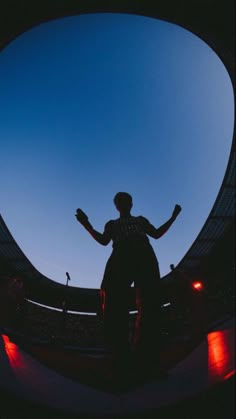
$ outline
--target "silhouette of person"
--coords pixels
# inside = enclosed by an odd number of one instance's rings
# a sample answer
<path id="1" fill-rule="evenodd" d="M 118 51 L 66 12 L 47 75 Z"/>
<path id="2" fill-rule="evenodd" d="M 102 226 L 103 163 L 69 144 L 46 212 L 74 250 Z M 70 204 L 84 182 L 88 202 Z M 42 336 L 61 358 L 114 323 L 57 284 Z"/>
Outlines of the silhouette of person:
<path id="1" fill-rule="evenodd" d="M 103 299 L 104 328 L 107 341 L 112 350 L 118 369 L 129 357 L 129 304 L 130 288 L 133 282 L 136 289 L 136 300 L 138 312 L 135 329 L 134 338 L 136 353 L 143 360 L 148 359 L 151 363 L 155 358 L 157 366 L 159 359 L 159 326 L 160 294 L 159 290 L 160 276 L 158 261 L 147 236 L 157 239 L 164 235 L 180 213 L 181 207 L 176 205 L 171 217 L 168 221 L 156 229 L 145 217 L 130 215 L 133 204 L 131 195 L 125 192 L 118 192 L 114 198 L 114 204 L 120 215 L 118 219 L 107 221 L 103 233 L 96 231 L 90 223 L 87 216 L 82 210 L 78 209 L 76 215 L 77 219 L 98 243 L 105 246 L 112 241 L 113 249 L 106 265 L 101 286 L 101 292 Z"/>

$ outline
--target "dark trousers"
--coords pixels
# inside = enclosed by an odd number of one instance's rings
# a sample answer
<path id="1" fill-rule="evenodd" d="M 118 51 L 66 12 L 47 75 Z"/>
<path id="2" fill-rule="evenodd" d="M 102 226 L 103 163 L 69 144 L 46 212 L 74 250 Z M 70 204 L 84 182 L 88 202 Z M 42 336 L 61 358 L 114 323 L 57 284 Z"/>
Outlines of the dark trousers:
<path id="1" fill-rule="evenodd" d="M 138 312 L 134 332 L 134 345 L 135 353 L 144 358 L 148 356 L 150 359 L 155 356 L 158 357 L 160 328 L 160 295 L 159 291 L 160 277 L 158 262 L 151 246 L 145 242 L 128 242 L 114 249 L 110 257 L 107 262 L 101 287 L 102 302 L 104 321 L 105 338 L 114 355 L 120 359 L 125 358 L 130 351 L 129 332 L 129 304 L 131 288 L 131 284 L 134 283 L 136 294 L 136 303 Z"/>
<path id="2" fill-rule="evenodd" d="M 111 350 L 115 360 L 122 363 L 129 362 L 131 354 L 134 359 L 139 363 L 150 364 L 150 367 L 154 363 L 159 366 L 160 344 L 160 313 L 159 290 L 158 283 L 151 285 L 135 288 L 137 313 L 132 342 L 129 339 L 129 330 L 130 318 L 129 311 L 130 287 L 119 287 L 101 291 L 105 337 L 107 343 Z"/>

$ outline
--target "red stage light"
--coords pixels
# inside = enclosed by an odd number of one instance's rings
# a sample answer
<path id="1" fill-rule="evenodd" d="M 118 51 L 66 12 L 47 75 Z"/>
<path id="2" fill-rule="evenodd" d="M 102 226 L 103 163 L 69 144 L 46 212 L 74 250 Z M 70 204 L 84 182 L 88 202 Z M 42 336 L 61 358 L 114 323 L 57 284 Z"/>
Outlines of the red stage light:
<path id="1" fill-rule="evenodd" d="M 18 346 L 10 340 L 10 339 L 7 335 L 3 334 L 1 335 L 4 343 L 5 349 L 5 351 L 7 355 L 11 366 L 13 370 L 16 370 L 18 368 L 22 368 L 24 363 L 23 363 L 22 359 Z"/>
<path id="2" fill-rule="evenodd" d="M 201 291 L 203 288 L 203 283 L 200 281 L 194 281 L 193 283 L 192 281 L 192 286 L 193 290 L 197 291 Z"/>

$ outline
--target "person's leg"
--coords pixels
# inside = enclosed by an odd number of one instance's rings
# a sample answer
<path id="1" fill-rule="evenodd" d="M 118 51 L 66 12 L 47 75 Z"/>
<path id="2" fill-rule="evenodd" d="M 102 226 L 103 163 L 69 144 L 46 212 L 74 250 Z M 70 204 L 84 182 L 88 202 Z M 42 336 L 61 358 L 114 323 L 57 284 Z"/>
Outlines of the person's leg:
<path id="1" fill-rule="evenodd" d="M 136 289 L 136 303 L 138 312 L 135 325 L 134 344 L 138 353 L 145 357 L 154 357 L 156 360 L 159 356 L 160 346 L 160 301 L 159 288 L 156 284 L 148 287 L 141 287 Z"/>
<path id="2" fill-rule="evenodd" d="M 167 374 L 161 360 L 161 321 L 160 316 L 161 312 L 160 308 L 159 287 L 157 286 L 153 286 L 148 289 L 144 287 L 136 290 L 136 297 L 138 313 L 135 328 L 135 340 L 134 361 L 136 365 L 136 375 L 142 380 L 146 380 L 160 378 L 162 379 L 167 377 Z"/>
<path id="3" fill-rule="evenodd" d="M 103 290 L 103 314 L 104 324 L 105 340 L 112 354 L 112 364 L 113 372 L 116 377 L 125 373 L 129 362 L 129 322 L 128 299 L 128 295 L 129 288 L 120 288 Z"/>
<path id="4" fill-rule="evenodd" d="M 137 362 L 139 361 L 143 368 L 151 369 L 155 368 L 158 369 L 160 364 L 160 332 L 161 326 L 160 317 L 161 313 L 160 300 L 160 278 L 159 267 L 154 252 L 147 250 L 148 251 L 143 253 L 142 263 L 140 263 L 139 270 L 137 273 L 137 280 L 135 281 L 136 295 L 136 303 L 138 312 L 135 326 L 134 341 L 135 350 Z"/>

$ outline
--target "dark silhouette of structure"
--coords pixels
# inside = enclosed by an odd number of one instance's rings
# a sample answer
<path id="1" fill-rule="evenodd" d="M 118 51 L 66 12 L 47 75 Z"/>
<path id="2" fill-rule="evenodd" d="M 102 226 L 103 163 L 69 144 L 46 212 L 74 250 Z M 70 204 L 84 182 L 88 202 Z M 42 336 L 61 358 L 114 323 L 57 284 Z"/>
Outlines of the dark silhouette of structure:
<path id="1" fill-rule="evenodd" d="M 181 210 L 180 206 L 176 205 L 170 219 L 157 229 L 145 217 L 130 215 L 133 204 L 131 195 L 125 192 L 118 192 L 114 198 L 114 203 L 120 215 L 119 219 L 107 221 L 103 233 L 96 231 L 89 221 L 87 216 L 81 209 L 77 209 L 76 218 L 98 243 L 105 246 L 112 241 L 113 245 L 113 251 L 107 262 L 101 286 L 103 300 L 102 304 L 104 320 L 105 336 L 114 356 L 115 363 L 117 362 L 119 369 L 129 357 L 129 290 L 133 282 L 136 290 L 136 299 L 138 311 L 134 336 L 135 350 L 139 359 L 150 361 L 150 368 L 153 368 L 153 359 L 158 368 L 160 308 L 160 275 L 158 261 L 147 236 L 158 239 L 164 235 L 176 219 Z"/>
<path id="2" fill-rule="evenodd" d="M 80 0 L 62 0 L 57 2 L 21 0 L 9 1 L 3 0 L 0 5 L 0 49 L 3 49 L 18 36 L 31 28 L 50 20 L 86 13 L 108 12 L 113 13 L 131 13 L 172 22 L 190 31 L 209 45 L 222 61 L 229 75 L 235 94 L 235 2 L 231 0 L 206 0 L 202 1 L 184 0 L 177 2 L 173 0 L 165 0 L 138 2 L 130 0 L 115 0 L 108 2 L 97 0 L 86 1 Z M 178 266 L 195 276 L 204 277 L 211 300 L 208 306 L 210 320 L 219 320 L 227 307 L 235 314 L 235 308 L 230 304 L 235 295 L 235 228 L 234 224 L 235 210 L 235 128 L 234 130 L 232 146 L 226 171 L 218 195 L 206 221 L 194 242 Z M 213 386 L 211 381 L 207 392 L 204 386 L 194 389 L 195 399 L 191 398 L 190 393 L 182 393 L 181 404 L 172 406 L 177 400 L 170 397 L 171 390 L 163 391 L 163 387 L 157 388 L 155 398 L 141 392 L 129 411 L 135 411 L 135 416 L 139 417 L 140 410 L 148 410 L 147 417 L 150 417 L 150 409 L 154 408 L 152 417 L 165 418 L 180 414 L 184 417 L 199 418 L 216 417 L 235 418 L 235 393 L 234 376 L 229 377 L 228 370 L 220 383 Z M 4 288 L 5 275 L 11 272 L 24 278 L 24 284 L 29 298 L 39 303 L 60 309 L 65 287 L 40 273 L 26 257 L 11 235 L 1 216 L 0 217 L 0 289 Z M 99 300 L 98 290 L 68 287 L 68 309 L 96 313 Z M 222 365 L 227 359 L 226 349 L 230 347 L 223 339 L 221 331 L 214 331 L 209 339 L 205 365 L 211 361 L 209 354 L 212 354 L 212 365 L 219 374 Z M 3 384 L 0 389 L 4 396 L 1 400 L 1 413 L 9 416 L 11 406 L 15 411 L 16 401 L 20 412 L 22 406 L 17 398 L 3 391 Z M 86 399 L 86 395 L 79 400 L 77 396 L 74 408 L 84 413 L 95 405 L 96 418 L 99 408 L 90 393 L 86 409 L 82 402 Z M 40 418 L 46 413 L 39 404 L 37 409 L 28 407 L 24 412 L 24 417 L 33 417 L 37 411 Z M 64 392 L 52 396 L 63 407 L 63 396 L 65 392 L 65 382 L 59 386 Z M 164 412 L 155 401 L 167 394 L 168 398 Z M 127 396 L 124 401 L 117 399 L 118 412 L 127 406 Z M 171 272 L 161 282 L 168 289 Z M 189 383 L 185 379 L 186 390 L 199 381 L 192 379 Z M 50 417 L 59 417 L 59 412 L 56 408 L 56 412 L 50 410 Z M 30 400 L 29 387 L 25 391 L 25 400 Z M 42 395 L 42 382 L 39 382 L 38 394 Z M 68 419 L 68 410 L 73 405 L 71 399 L 65 415 Z M 23 394 L 19 385 L 14 394 Z M 226 305 L 222 304 L 226 290 L 227 294 Z M 110 403 L 106 400 L 105 406 L 109 412 Z M 129 308 L 134 309 L 134 297 Z M 232 353 L 233 365 L 235 358 L 233 349 Z M 206 378 L 207 374 L 206 366 L 203 373 Z M 194 358 L 194 366 L 199 365 Z M 73 393 L 71 389 L 66 398 Z M 219 356 L 219 365 L 215 360 Z"/>
<path id="3" fill-rule="evenodd" d="M 199 337 L 204 337 L 207 329 L 206 324 L 207 324 L 206 305 L 206 297 L 205 286 L 201 280 L 192 276 L 188 273 L 181 269 L 176 268 L 172 263 L 170 267 L 173 280 L 171 298 L 172 296 L 172 303 L 173 309 L 179 317 L 179 321 L 181 322 L 187 319 L 189 324 L 188 333 L 192 340 L 199 340 Z"/>

